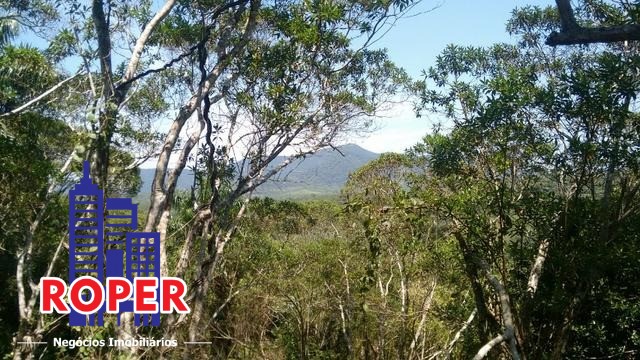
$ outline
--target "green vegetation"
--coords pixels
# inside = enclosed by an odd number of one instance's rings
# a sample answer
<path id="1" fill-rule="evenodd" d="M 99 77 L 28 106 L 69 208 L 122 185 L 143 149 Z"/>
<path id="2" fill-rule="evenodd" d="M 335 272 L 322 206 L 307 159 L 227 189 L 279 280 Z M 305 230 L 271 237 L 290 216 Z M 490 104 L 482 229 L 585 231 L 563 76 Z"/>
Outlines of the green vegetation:
<path id="1" fill-rule="evenodd" d="M 478 47 L 448 46 L 420 79 L 411 79 L 371 43 L 415 4 L 411 1 L 168 1 L 160 9 L 155 1 L 43 1 L 0 1 L 0 289 L 0 357 L 8 359 L 100 358 L 333 359 L 632 359 L 640 357 L 640 123 L 637 98 L 640 88 L 640 48 L 637 42 L 638 6 L 624 1 L 557 1 L 558 7 L 516 9 L 506 28 L 518 43 Z M 38 312 L 38 278 L 49 275 L 66 278 L 68 252 L 66 191 L 76 182 L 83 159 L 92 161 L 92 178 L 111 196 L 135 196 L 147 182 L 139 216 L 140 230 L 161 233 L 162 274 L 186 279 L 191 315 L 164 315 L 160 328 L 134 327 L 128 315 L 119 328 L 109 316 L 104 327 L 68 327 L 66 317 Z M 362 165 L 347 178 L 339 196 L 325 193 L 344 180 L 332 175 L 349 168 L 327 152 L 341 136 L 369 128 L 371 116 L 401 93 L 415 99 L 417 114 L 440 113 L 445 120 L 405 153 L 359 154 Z M 140 336 L 178 340 L 179 347 L 102 347 L 54 348 L 52 338 L 128 339 Z M 292 189 L 280 199 L 262 196 L 271 182 L 287 172 L 312 183 L 314 161 L 324 176 L 310 187 Z M 13 43 L 20 32 L 51 36 L 47 50 Z M 177 185 L 185 168 L 193 174 L 187 186 Z M 155 170 L 141 173 L 139 165 L 153 158 Z M 556 44 L 602 44 L 550 48 L 544 41 Z M 212 342 L 196 346 L 183 346 L 194 341 Z"/>

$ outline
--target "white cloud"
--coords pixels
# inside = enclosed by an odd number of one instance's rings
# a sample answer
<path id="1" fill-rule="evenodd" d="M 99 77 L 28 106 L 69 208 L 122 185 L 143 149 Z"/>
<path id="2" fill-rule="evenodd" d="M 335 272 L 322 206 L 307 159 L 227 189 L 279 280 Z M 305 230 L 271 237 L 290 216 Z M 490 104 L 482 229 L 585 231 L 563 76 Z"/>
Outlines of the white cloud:
<path id="1" fill-rule="evenodd" d="M 357 137 L 353 137 L 348 141 L 359 145 L 368 150 L 379 153 L 388 152 L 402 152 L 406 149 L 414 145 L 421 140 L 423 136 L 430 132 L 432 127 L 433 122 L 424 117 L 417 118 L 411 102 L 397 102 L 387 110 L 382 112 L 380 117 L 376 121 L 376 129 L 372 132 L 363 136 Z"/>

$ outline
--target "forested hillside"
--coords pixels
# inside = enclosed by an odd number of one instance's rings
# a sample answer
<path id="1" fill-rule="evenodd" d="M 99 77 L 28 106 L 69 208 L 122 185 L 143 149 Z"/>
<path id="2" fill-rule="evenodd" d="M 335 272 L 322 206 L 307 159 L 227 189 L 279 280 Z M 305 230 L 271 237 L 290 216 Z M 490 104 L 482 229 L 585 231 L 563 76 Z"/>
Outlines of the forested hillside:
<path id="1" fill-rule="evenodd" d="M 397 24 L 421 14 L 412 0 L 303 1 L 221 0 L 111 1 L 0 0 L 0 290 L 0 359 L 18 359 L 628 359 L 640 359 L 640 115 L 640 4 L 621 0 L 558 0 L 545 6 L 519 4 L 504 27 L 512 41 L 485 46 L 458 45 L 455 38 L 417 78 L 395 64 L 387 50 L 376 45 Z M 376 129 L 376 121 L 400 101 L 410 102 L 415 115 L 433 127 L 404 152 L 373 153 L 346 142 Z M 137 286 L 122 303 L 123 312 L 87 311 L 45 311 L 53 292 L 77 290 L 77 305 L 88 306 L 100 292 L 81 286 L 40 287 L 44 279 L 76 280 L 74 271 L 87 273 L 97 286 L 121 279 L 115 295 L 127 295 L 126 280 Z M 151 320 L 158 312 L 143 310 L 146 289 L 136 285 L 152 278 L 148 300 L 170 298 L 188 303 L 189 312 L 178 312 L 177 306 Z M 429 46 L 429 39 L 416 29 L 411 47 Z M 184 280 L 186 296 L 179 295 L 178 278 Z M 139 208 L 128 202 L 112 198 L 136 198 Z M 157 286 L 162 279 L 175 281 L 168 287 Z M 432 4 L 430 16 L 438 15 L 438 3 Z M 126 346 L 109 346 L 116 339 Z"/>
<path id="2" fill-rule="evenodd" d="M 308 199 L 314 197 L 336 197 L 346 182 L 349 175 L 370 161 L 378 157 L 378 154 L 366 150 L 356 144 L 348 144 L 320 150 L 304 158 L 298 159 L 290 163 L 256 190 L 255 195 L 264 197 L 266 196 L 279 199 Z M 137 197 L 141 202 L 146 200 L 151 192 L 151 187 L 155 169 L 140 169 L 141 187 Z M 185 169 L 178 180 L 176 188 L 180 190 L 190 191 L 194 184 L 194 172 Z M 275 158 L 267 168 L 272 170 L 288 158 L 282 155 Z"/>

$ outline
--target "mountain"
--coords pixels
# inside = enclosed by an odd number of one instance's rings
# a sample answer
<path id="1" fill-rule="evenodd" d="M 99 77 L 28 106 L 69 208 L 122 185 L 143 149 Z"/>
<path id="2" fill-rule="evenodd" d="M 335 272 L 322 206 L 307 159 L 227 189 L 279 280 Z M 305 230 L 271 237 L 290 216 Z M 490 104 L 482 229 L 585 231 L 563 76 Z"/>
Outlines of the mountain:
<path id="1" fill-rule="evenodd" d="M 276 198 L 303 198 L 333 196 L 337 195 L 348 179 L 348 175 L 367 163 L 377 158 L 379 154 L 373 153 L 353 143 L 337 147 L 338 151 L 331 149 L 323 149 L 305 158 L 294 161 L 271 179 L 256 190 L 255 195 L 260 196 L 268 196 Z M 148 197 L 155 169 L 141 169 L 142 186 L 138 197 Z M 178 180 L 177 189 L 189 189 L 193 182 L 193 174 L 186 169 Z M 278 156 L 269 167 L 276 166 L 286 160 L 286 156 Z"/>

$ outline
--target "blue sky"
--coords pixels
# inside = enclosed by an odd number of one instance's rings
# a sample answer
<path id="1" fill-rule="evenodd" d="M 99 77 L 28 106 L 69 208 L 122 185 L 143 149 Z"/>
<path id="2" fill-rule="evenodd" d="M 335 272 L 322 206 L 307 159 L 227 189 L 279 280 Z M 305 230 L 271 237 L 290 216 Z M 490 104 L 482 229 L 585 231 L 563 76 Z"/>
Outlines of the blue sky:
<path id="1" fill-rule="evenodd" d="M 381 48 L 387 48 L 391 59 L 399 66 L 404 68 L 411 77 L 418 78 L 422 70 L 432 65 L 436 57 L 448 44 L 486 46 L 500 42 L 516 42 L 505 32 L 505 25 L 514 8 L 529 5 L 546 6 L 555 4 L 555 0 L 441 0 L 437 2 L 424 0 L 415 8 L 414 13 L 424 12 L 439 4 L 438 7 L 429 12 L 401 20 L 375 45 Z M 346 142 L 354 142 L 371 151 L 380 152 L 394 151 L 400 152 L 418 142 L 432 127 L 437 118 L 428 115 L 417 119 L 409 103 L 396 105 L 384 113 L 384 117 L 377 120 L 377 129 L 366 137 L 350 138 Z"/>

